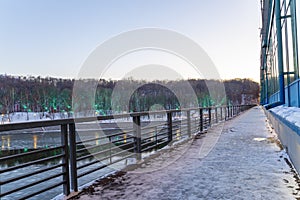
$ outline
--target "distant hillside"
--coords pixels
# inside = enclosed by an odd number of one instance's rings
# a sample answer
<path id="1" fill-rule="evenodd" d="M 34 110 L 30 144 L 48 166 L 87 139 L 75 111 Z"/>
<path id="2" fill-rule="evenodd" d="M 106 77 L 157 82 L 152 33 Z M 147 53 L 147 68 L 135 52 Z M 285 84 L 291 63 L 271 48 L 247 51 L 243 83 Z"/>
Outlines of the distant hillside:
<path id="1" fill-rule="evenodd" d="M 10 113 L 15 111 L 56 112 L 65 111 L 67 112 L 72 111 L 72 91 L 75 80 L 67 79 L 32 77 L 16 77 L 5 75 L 0 75 L 0 113 Z M 188 107 L 188 105 L 179 105 L 178 98 L 167 88 L 182 88 L 182 95 L 184 95 L 184 83 L 187 82 L 183 80 L 173 81 L 159 81 L 148 83 L 144 81 L 128 80 L 115 81 L 111 80 L 104 80 L 99 80 L 95 96 L 95 102 L 92 102 L 93 108 L 86 105 L 86 109 L 98 110 L 100 113 L 111 110 L 111 96 L 116 83 L 119 85 L 142 84 L 143 86 L 137 89 L 131 97 L 129 107 L 131 111 L 148 111 L 153 104 L 158 104 L 167 109 L 172 109 L 180 107 Z M 199 102 L 199 106 L 208 106 L 229 104 L 243 104 L 256 103 L 259 96 L 259 84 L 249 79 L 236 79 L 223 81 L 211 80 L 198 80 L 193 79 L 188 81 L 194 90 Z M 227 97 L 218 99 L 210 97 L 206 84 L 207 81 L 216 85 L 224 84 Z M 120 111 L 129 106 L 125 102 L 119 101 L 117 108 Z M 82 80 L 83 86 L 90 81 L 96 80 Z M 87 101 L 91 98 L 82 96 L 80 98 L 84 99 L 85 97 Z M 168 87 L 161 86 L 166 84 Z M 79 105 L 84 107 L 85 105 Z"/>

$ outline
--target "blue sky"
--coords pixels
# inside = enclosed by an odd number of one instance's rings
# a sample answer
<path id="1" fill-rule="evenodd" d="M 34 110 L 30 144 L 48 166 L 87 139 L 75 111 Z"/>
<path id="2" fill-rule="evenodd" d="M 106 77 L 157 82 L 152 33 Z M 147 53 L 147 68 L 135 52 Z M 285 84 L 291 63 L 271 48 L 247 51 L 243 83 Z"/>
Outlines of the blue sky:
<path id="1" fill-rule="evenodd" d="M 146 27 L 156 27 L 174 30 L 187 36 L 195 41 L 204 49 L 214 62 L 220 74 L 223 79 L 236 78 L 250 78 L 259 81 L 259 43 L 260 9 L 259 0 L 229 0 L 225 1 L 219 0 L 206 1 L 202 0 L 123 0 L 71 0 L 0 0 L 0 74 L 24 75 L 66 77 L 76 77 L 82 64 L 91 52 L 101 43 L 115 35 L 129 30 Z"/>

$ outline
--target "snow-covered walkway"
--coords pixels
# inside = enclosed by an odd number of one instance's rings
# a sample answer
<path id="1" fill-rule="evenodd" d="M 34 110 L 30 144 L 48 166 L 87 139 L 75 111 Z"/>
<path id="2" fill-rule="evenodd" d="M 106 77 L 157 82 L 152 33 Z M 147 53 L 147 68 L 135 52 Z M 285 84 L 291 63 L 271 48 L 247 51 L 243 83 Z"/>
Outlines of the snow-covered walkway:
<path id="1" fill-rule="evenodd" d="M 281 148 L 272 129 L 268 125 L 267 120 L 261 108 L 256 107 L 248 111 L 222 125 L 212 128 L 203 138 L 197 139 L 190 143 L 181 145 L 174 149 L 167 151 L 143 164 L 141 168 L 107 180 L 105 184 L 97 184 L 91 187 L 76 198 L 85 200 L 98 199 L 127 199 L 134 200 L 155 199 L 159 200 L 166 199 L 242 199 L 270 199 L 274 200 L 291 199 L 295 199 L 299 197 L 298 193 L 300 189 L 295 179 L 293 171 L 287 163 L 287 156 Z M 223 128 L 222 133 L 215 147 L 206 157 L 199 157 L 199 150 L 205 138 L 215 137 L 217 131 Z M 158 170 L 148 170 L 155 169 L 164 162 L 166 157 L 172 159 L 179 155 L 188 145 L 189 149 L 179 158 L 174 162 Z"/>

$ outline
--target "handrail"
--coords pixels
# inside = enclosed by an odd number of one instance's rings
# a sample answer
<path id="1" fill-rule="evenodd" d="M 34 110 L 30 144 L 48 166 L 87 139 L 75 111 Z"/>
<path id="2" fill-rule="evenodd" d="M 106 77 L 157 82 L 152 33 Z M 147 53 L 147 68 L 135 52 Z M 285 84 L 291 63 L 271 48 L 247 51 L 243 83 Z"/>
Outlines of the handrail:
<path id="1" fill-rule="evenodd" d="M 10 123 L 0 124 L 0 132 L 6 131 L 35 128 L 54 126 L 68 124 L 76 122 L 77 123 L 88 122 L 92 122 L 97 120 L 100 121 L 115 119 L 125 118 L 137 116 L 144 116 L 156 114 L 174 113 L 186 111 L 190 110 L 207 109 L 211 108 L 212 109 L 216 107 L 196 107 L 194 108 L 188 108 L 176 109 L 157 111 L 151 111 L 137 112 L 122 114 L 109 115 L 105 116 L 85 117 L 76 118 L 60 119 L 46 120 L 40 121 L 18 122 L 14 123 L 14 122 Z M 217 108 L 225 107 L 227 106 L 220 106 Z"/>

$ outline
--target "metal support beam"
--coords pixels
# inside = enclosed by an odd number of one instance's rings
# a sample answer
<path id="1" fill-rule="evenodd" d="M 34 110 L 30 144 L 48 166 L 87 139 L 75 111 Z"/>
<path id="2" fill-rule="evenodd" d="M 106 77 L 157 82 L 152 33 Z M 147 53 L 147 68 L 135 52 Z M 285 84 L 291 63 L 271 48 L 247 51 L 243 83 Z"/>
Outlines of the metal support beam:
<path id="1" fill-rule="evenodd" d="M 280 4 L 280 0 L 275 0 L 275 11 L 276 23 L 277 49 L 278 70 L 279 74 L 279 92 L 280 102 L 283 103 L 285 102 L 285 94 L 284 79 L 283 60 L 283 55 L 282 38 L 281 19 L 281 13 Z"/>
<path id="2" fill-rule="evenodd" d="M 64 183 L 63 186 L 63 193 L 66 197 L 67 196 L 70 194 L 70 189 L 69 164 L 69 159 L 68 142 L 68 129 L 67 124 L 63 124 L 62 126 L 61 124 L 61 143 L 63 147 L 62 152 L 64 155 L 62 159 L 63 166 L 62 167 L 62 172 L 64 173 L 63 178 Z"/>
<path id="3" fill-rule="evenodd" d="M 78 182 L 77 171 L 76 146 L 76 137 L 75 124 L 73 123 L 71 124 L 69 124 L 69 142 L 70 160 L 70 167 L 71 173 L 70 171 L 71 179 L 71 187 L 75 193 L 76 192 L 78 191 Z"/>
<path id="4" fill-rule="evenodd" d="M 203 108 L 200 108 L 199 112 L 200 118 L 200 132 L 202 133 L 204 129 L 203 128 L 204 123 L 203 122 Z"/>
<path id="5" fill-rule="evenodd" d="M 142 148 L 141 145 L 141 122 L 140 117 L 138 114 L 137 116 L 133 116 L 133 128 L 135 135 L 135 143 L 136 147 L 135 145 L 136 157 L 139 162 L 141 159 Z"/>
<path id="6" fill-rule="evenodd" d="M 173 132 L 172 117 L 172 112 L 167 112 L 167 116 L 168 130 L 168 140 L 170 143 L 173 139 Z"/>
<path id="7" fill-rule="evenodd" d="M 187 131 L 188 137 L 191 137 L 191 119 L 190 110 L 188 110 L 187 113 Z"/>

